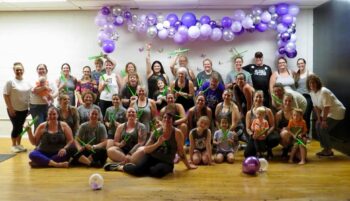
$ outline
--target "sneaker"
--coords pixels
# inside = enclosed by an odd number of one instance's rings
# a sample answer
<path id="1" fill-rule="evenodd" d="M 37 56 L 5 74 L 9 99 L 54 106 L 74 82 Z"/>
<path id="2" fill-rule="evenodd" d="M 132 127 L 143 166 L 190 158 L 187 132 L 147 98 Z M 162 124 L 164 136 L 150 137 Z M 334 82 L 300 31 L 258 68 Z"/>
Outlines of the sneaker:
<path id="1" fill-rule="evenodd" d="M 119 163 L 108 163 L 103 166 L 103 167 L 105 171 L 118 171 L 118 167 L 122 165 Z"/>
<path id="2" fill-rule="evenodd" d="M 25 152 L 28 150 L 26 148 L 21 145 L 17 145 L 16 147 L 21 151 L 19 152 Z"/>
<path id="3" fill-rule="evenodd" d="M 16 153 L 20 153 L 22 151 L 16 146 L 12 146 L 11 149 L 12 152 Z"/>
<path id="4" fill-rule="evenodd" d="M 317 156 L 323 156 L 327 157 L 334 156 L 334 152 L 333 151 L 325 152 L 327 151 L 322 151 L 320 152 L 319 153 L 318 151 Z"/>

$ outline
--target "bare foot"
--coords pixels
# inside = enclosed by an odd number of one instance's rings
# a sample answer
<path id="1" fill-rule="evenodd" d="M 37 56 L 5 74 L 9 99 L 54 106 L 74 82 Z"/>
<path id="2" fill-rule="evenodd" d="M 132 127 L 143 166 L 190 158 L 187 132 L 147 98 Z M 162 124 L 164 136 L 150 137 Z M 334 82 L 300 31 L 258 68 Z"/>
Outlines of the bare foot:
<path id="1" fill-rule="evenodd" d="M 306 164 L 306 162 L 305 161 L 301 161 L 297 164 L 302 165 Z"/>

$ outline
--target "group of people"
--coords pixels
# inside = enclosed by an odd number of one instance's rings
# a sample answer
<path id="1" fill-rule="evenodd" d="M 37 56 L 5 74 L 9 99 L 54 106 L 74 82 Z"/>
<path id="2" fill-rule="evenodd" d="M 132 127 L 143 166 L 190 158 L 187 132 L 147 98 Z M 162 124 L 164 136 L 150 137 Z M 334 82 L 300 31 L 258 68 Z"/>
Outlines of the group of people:
<path id="1" fill-rule="evenodd" d="M 244 157 L 252 156 L 274 158 L 272 149 L 279 144 L 283 146 L 282 156 L 292 163 L 297 160 L 301 165 L 306 163 L 306 144 L 310 137 L 310 117 L 313 109 L 316 120 L 316 128 L 323 150 L 316 154 L 320 156 L 333 156 L 329 135 L 337 124 L 344 118 L 345 108 L 330 90 L 324 87 L 319 77 L 307 69 L 305 59 L 297 59 L 298 72 L 289 69 L 285 57 L 278 58 L 278 68 L 274 73 L 268 65 L 263 64 L 263 54 L 256 51 L 254 64 L 243 66 L 243 58 L 238 55 L 232 59 L 234 68 L 227 74 L 225 81 L 219 72 L 214 70 L 211 59 L 203 59 L 203 71 L 196 76 L 189 66 L 188 57 L 179 54 L 171 60 L 170 69 L 175 79 L 171 82 L 160 61 L 151 61 L 151 44 L 146 47 L 147 86 L 142 83 L 135 64 L 130 61 L 120 73 L 115 72 L 116 63 L 107 56 L 95 60 L 95 70 L 85 65 L 80 81 L 71 74 L 71 66 L 65 62 L 61 67 L 61 74 L 55 82 L 47 79 L 48 70 L 46 64 L 39 64 L 36 69 L 38 76 L 36 83 L 29 83 L 23 78 L 24 68 L 21 63 L 14 63 L 13 70 L 16 76 L 5 84 L 3 93 L 9 116 L 13 126 L 11 150 L 16 153 L 27 151 L 21 144 L 21 134 L 23 129 L 28 132 L 29 140 L 37 148 L 29 154 L 31 167 L 67 167 L 71 165 L 78 164 L 94 167 L 104 167 L 106 171 L 120 170 L 137 176 L 146 175 L 161 177 L 172 172 L 176 162 L 182 160 L 188 169 L 193 169 L 202 164 L 207 165 L 224 162 L 233 163 L 238 149 L 244 144 Z M 24 123 L 28 113 L 34 118 L 34 131 Z M 184 148 L 188 147 L 189 159 L 187 159 Z M 114 163 L 106 163 L 108 158 Z"/>

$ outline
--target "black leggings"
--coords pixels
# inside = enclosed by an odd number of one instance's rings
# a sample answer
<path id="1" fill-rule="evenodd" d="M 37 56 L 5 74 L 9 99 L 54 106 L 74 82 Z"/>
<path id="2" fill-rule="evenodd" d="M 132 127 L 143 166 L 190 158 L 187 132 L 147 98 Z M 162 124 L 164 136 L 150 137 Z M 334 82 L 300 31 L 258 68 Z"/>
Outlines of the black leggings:
<path id="1" fill-rule="evenodd" d="M 256 143 L 256 139 L 255 141 L 251 136 L 248 141 L 247 146 L 245 149 L 244 156 L 247 157 L 252 156 L 256 156 L 257 154 L 257 152 L 264 152 L 267 150 L 271 150 L 279 144 L 280 138 L 278 133 L 277 132 L 273 132 L 269 134 L 264 141 L 264 142 L 259 141 L 257 145 Z M 257 148 L 259 149 L 261 150 L 257 150 Z"/>
<path id="2" fill-rule="evenodd" d="M 11 138 L 17 138 L 22 131 L 23 129 L 23 125 L 28 114 L 28 110 L 24 110 L 26 111 L 15 111 L 16 116 L 12 117 L 9 115 L 9 117 L 11 121 L 12 125 Z"/>
<path id="3" fill-rule="evenodd" d="M 172 172 L 173 172 L 174 164 L 171 164 L 163 162 L 158 159 L 155 158 L 148 154 L 147 154 L 142 158 L 141 158 L 137 165 L 131 164 L 126 164 L 123 168 L 124 172 L 136 176 L 141 176 L 148 175 L 152 177 L 160 178 Z"/>

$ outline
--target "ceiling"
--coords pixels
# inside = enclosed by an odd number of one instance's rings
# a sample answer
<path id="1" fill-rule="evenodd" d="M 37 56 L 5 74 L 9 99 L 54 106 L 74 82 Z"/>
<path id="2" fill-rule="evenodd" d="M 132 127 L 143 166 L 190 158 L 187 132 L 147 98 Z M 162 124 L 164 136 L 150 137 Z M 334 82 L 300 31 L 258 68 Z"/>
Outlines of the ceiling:
<path id="1" fill-rule="evenodd" d="M 0 11 L 23 11 L 46 10 L 96 10 L 105 5 L 118 5 L 136 9 L 169 9 L 173 10 L 174 8 L 179 9 L 225 9 L 250 8 L 254 6 L 262 6 L 273 5 L 282 2 L 299 4 L 299 7 L 308 9 L 316 7 L 330 0 L 257 0 L 65 0 L 61 0 L 61 2 L 32 2 L 40 0 L 0 0 Z"/>

